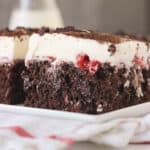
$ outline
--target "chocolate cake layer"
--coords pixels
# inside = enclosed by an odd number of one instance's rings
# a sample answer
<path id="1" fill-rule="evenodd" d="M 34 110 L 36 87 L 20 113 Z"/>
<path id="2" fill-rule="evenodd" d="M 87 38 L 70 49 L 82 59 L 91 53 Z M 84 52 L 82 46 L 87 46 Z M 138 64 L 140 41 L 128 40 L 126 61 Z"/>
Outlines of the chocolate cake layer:
<path id="1" fill-rule="evenodd" d="M 7 28 L 3 30 L 0 30 L 0 78 L 1 82 L 0 87 L 0 103 L 14 104 L 23 103 L 24 99 L 23 85 L 23 81 L 21 77 L 21 73 L 25 67 L 24 62 L 26 61 L 24 61 L 28 48 L 28 44 L 31 34 L 36 33 L 43 32 L 47 32 L 50 30 L 46 28 L 36 29 L 27 28 L 21 27 L 19 27 L 14 30 L 7 29 Z"/>
<path id="2" fill-rule="evenodd" d="M 137 66 L 133 66 L 130 71 L 123 65 L 119 68 L 110 66 L 109 62 L 100 65 L 94 75 L 88 71 L 84 69 L 78 68 L 72 63 L 64 62 L 64 61 L 54 66 L 50 61 L 42 61 L 37 60 L 31 61 L 29 65 L 23 73 L 22 76 L 24 80 L 25 101 L 25 105 L 27 106 L 43 108 L 62 110 L 76 112 L 89 113 L 93 114 L 102 113 L 114 110 L 133 105 L 145 102 L 150 100 L 150 83 L 149 85 L 150 72 L 145 69 L 139 70 Z M 143 82 L 143 77 L 144 79 L 145 82 Z"/>
<path id="3" fill-rule="evenodd" d="M 0 103 L 11 104 L 15 104 L 22 103 L 24 100 L 23 82 L 23 81 L 21 77 L 21 73 L 24 69 L 25 68 L 24 64 L 24 60 L 15 60 L 14 62 L 10 63 L 8 63 L 0 64 L 0 82 L 1 80 L 0 89 Z"/>

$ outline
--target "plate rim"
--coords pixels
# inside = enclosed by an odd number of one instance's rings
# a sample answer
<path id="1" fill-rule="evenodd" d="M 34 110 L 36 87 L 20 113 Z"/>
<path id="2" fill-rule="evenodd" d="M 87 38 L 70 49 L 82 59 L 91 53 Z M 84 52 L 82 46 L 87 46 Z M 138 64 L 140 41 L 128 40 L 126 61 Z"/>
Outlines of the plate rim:
<path id="1" fill-rule="evenodd" d="M 53 117 L 63 119 L 75 120 L 91 122 L 103 122 L 114 119 L 120 118 L 135 117 L 139 117 L 147 114 L 150 113 L 150 102 L 146 102 L 144 103 L 132 106 L 109 112 L 100 114 L 86 114 L 74 112 L 70 112 L 57 110 L 48 109 L 38 108 L 28 107 L 21 105 L 16 105 L 0 104 L 0 110 L 1 112 L 14 113 L 21 115 L 29 115 L 47 117 Z"/>

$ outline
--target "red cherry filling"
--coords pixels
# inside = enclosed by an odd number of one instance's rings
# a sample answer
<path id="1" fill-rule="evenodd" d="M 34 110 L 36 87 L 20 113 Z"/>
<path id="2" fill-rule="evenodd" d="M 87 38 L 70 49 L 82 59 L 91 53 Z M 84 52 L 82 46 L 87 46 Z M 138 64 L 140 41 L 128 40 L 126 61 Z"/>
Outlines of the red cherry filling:
<path id="1" fill-rule="evenodd" d="M 137 64 L 143 68 L 145 67 L 145 64 L 143 60 L 143 56 L 142 58 L 140 58 L 137 56 L 135 56 L 133 62 Z"/>
<path id="2" fill-rule="evenodd" d="M 90 61 L 89 67 L 89 71 L 91 74 L 95 74 L 100 66 L 101 65 L 99 61 L 95 60 L 91 60 L 93 61 Z"/>
<path id="3" fill-rule="evenodd" d="M 48 59 L 52 61 L 55 61 L 56 59 L 56 57 L 52 56 L 48 56 Z"/>
<path id="4" fill-rule="evenodd" d="M 81 54 L 77 55 L 77 64 L 80 68 L 84 69 L 88 69 L 89 62 L 90 60 L 88 55 L 84 54 Z"/>
<path id="5" fill-rule="evenodd" d="M 77 55 L 77 64 L 79 68 L 84 69 L 89 71 L 92 75 L 96 73 L 98 69 L 101 65 L 102 64 L 98 61 L 96 60 L 90 60 L 89 56 L 85 54 L 81 54 Z"/>
<path id="6" fill-rule="evenodd" d="M 146 66 L 145 65 L 143 61 L 144 60 L 139 58 L 137 61 L 138 64 L 142 67 Z"/>

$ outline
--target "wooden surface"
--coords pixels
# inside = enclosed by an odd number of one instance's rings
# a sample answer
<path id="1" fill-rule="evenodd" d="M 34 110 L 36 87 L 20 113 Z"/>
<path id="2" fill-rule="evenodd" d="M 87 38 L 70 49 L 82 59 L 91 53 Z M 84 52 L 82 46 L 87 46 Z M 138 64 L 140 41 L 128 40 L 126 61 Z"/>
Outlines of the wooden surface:
<path id="1" fill-rule="evenodd" d="M 150 18 L 149 11 L 150 1 L 148 0 L 57 0 L 58 6 L 59 6 L 63 16 L 65 23 L 65 25 L 73 25 L 81 28 L 85 28 L 103 31 L 104 32 L 115 32 L 119 30 L 124 30 L 128 32 L 139 33 L 145 34 L 146 33 L 150 32 L 149 23 L 150 25 L 149 16 Z M 20 0 L 0 0 L 0 27 L 6 27 L 8 24 L 9 17 L 12 9 L 19 1 Z"/>

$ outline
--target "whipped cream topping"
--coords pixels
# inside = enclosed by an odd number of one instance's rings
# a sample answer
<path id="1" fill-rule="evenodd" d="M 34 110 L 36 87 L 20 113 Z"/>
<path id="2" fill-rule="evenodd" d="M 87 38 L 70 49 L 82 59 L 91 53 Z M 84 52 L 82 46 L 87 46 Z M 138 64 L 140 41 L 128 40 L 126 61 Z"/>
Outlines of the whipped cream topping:
<path id="1" fill-rule="evenodd" d="M 75 63 L 76 63 L 76 59 L 77 55 L 81 53 L 86 54 L 90 57 L 90 59 L 96 60 L 102 62 L 102 63 L 107 62 L 108 62 L 112 65 L 118 65 L 121 63 L 123 63 L 129 67 L 133 65 L 133 61 L 135 57 L 135 56 L 141 59 L 142 59 L 143 63 L 147 64 L 147 60 L 150 55 L 150 52 L 149 45 L 144 42 L 135 40 L 126 40 L 120 43 L 114 44 L 115 43 L 105 42 L 100 42 L 95 40 L 89 39 L 85 39 L 77 37 L 65 35 L 60 33 L 45 33 L 44 35 L 34 34 L 30 37 L 29 45 L 29 49 L 25 60 L 27 66 L 27 62 L 33 59 L 42 59 L 40 60 L 46 59 L 49 57 L 56 57 L 57 61 L 60 60 L 69 61 Z M 108 50 L 110 46 L 112 43 L 115 47 L 115 51 L 113 54 Z"/>
<path id="2" fill-rule="evenodd" d="M 37 34 L 33 34 L 35 35 L 31 36 L 29 44 L 29 50 L 26 57 L 26 61 L 36 58 L 41 59 L 48 57 L 46 56 L 51 56 L 55 57 L 60 60 L 70 61 L 72 62 L 76 62 L 76 56 L 80 53 L 85 53 L 90 56 L 91 56 L 92 59 L 102 60 L 100 61 L 105 62 L 109 54 L 108 50 L 107 52 L 108 46 L 107 44 L 99 44 L 97 41 L 93 40 L 78 38 L 73 37 L 71 36 L 67 36 L 63 34 L 45 34 L 42 36 L 41 36 Z M 103 54 L 101 50 L 105 50 L 103 52 Z"/>
<path id="3" fill-rule="evenodd" d="M 0 61 L 2 62 L 6 60 L 9 61 L 13 61 L 15 59 L 24 59 L 27 51 L 28 49 L 28 45 L 29 37 L 28 35 L 24 35 L 22 36 L 18 36 L 20 37 L 14 36 L 0 36 Z"/>

